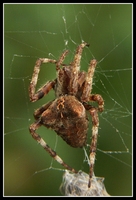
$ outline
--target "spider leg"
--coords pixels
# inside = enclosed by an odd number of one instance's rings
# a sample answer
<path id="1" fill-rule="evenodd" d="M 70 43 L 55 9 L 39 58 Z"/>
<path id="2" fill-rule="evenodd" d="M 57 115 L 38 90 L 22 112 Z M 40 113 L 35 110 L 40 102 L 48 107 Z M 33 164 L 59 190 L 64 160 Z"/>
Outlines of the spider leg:
<path id="1" fill-rule="evenodd" d="M 29 129 L 30 133 L 35 140 L 49 153 L 51 157 L 52 157 L 59 163 L 67 169 L 75 173 L 77 173 L 77 172 L 76 170 L 72 168 L 68 165 L 59 157 L 55 151 L 51 149 L 48 145 L 40 136 L 40 135 L 37 134 L 36 131 L 42 124 L 40 120 L 40 119 L 35 122 L 36 123 L 31 124 Z"/>
<path id="2" fill-rule="evenodd" d="M 99 125 L 98 110 L 95 108 L 91 108 L 89 111 L 89 112 L 92 117 L 92 139 L 90 147 L 90 165 L 89 180 L 88 187 L 92 186 L 91 185 L 91 181 L 93 176 L 94 170 L 95 160 L 97 145 L 98 129 Z"/>
<path id="3" fill-rule="evenodd" d="M 59 70 L 61 65 L 63 65 L 63 62 L 65 58 L 69 51 L 67 50 L 63 52 L 56 64 L 56 70 L 58 71 Z"/>
<path id="4" fill-rule="evenodd" d="M 90 94 L 89 100 L 92 101 L 93 101 L 98 103 L 98 108 L 99 112 L 102 112 L 104 109 L 104 101 L 101 95 L 97 94 L 92 94 L 91 96 Z"/>
<path id="5" fill-rule="evenodd" d="M 54 100 L 52 101 L 51 101 L 45 104 L 41 107 L 36 110 L 35 110 L 34 114 L 33 114 L 35 119 L 38 120 L 43 112 L 51 105 Z"/>
<path id="6" fill-rule="evenodd" d="M 29 93 L 30 101 L 33 102 L 34 102 L 40 99 L 44 96 L 49 93 L 49 92 L 54 86 L 56 82 L 54 81 L 50 81 L 48 82 L 43 86 L 35 93 L 35 87 L 32 81 L 31 81 L 29 89 Z"/>
<path id="7" fill-rule="evenodd" d="M 98 104 L 98 108 L 92 107 L 91 105 L 84 103 L 84 105 L 86 109 L 87 110 L 88 110 L 92 118 L 92 139 L 90 147 L 90 165 L 89 180 L 88 187 L 91 187 L 91 181 L 93 176 L 94 170 L 95 160 L 97 145 L 98 132 L 99 124 L 98 111 L 101 112 L 103 111 L 104 107 L 104 102 L 102 97 L 98 94 L 92 94 L 91 96 L 90 94 L 89 100 L 92 101 L 96 101 Z"/>
<path id="8" fill-rule="evenodd" d="M 92 118 L 92 138 L 90 148 L 90 164 L 89 179 L 88 186 L 90 189 L 91 185 L 91 182 L 94 172 L 95 159 L 96 155 L 97 143 L 98 131 L 99 125 L 98 110 L 97 108 L 93 107 L 92 106 L 88 104 L 84 104 L 84 105 L 86 109 L 87 110 L 88 110 Z"/>
<path id="9" fill-rule="evenodd" d="M 82 95 L 81 100 L 82 102 L 86 102 L 89 101 L 89 97 L 92 90 L 93 78 L 95 69 L 97 62 L 94 58 L 92 61 L 91 59 L 89 66 L 87 75 L 85 81 Z"/>
<path id="10" fill-rule="evenodd" d="M 42 63 L 55 63 L 56 65 L 57 61 L 55 60 L 54 60 L 46 58 L 39 58 L 36 62 L 34 68 L 33 74 L 32 77 L 29 87 L 29 95 L 30 101 L 34 102 L 35 101 L 39 100 L 41 98 L 45 95 L 52 89 L 56 82 L 54 81 L 50 81 L 48 82 L 41 88 L 36 92 L 35 93 L 36 84 L 37 86 L 38 76 L 40 71 L 40 67 Z"/>
<path id="11" fill-rule="evenodd" d="M 63 81 L 64 75 L 63 77 L 64 72 L 63 69 L 60 68 L 60 66 L 63 66 L 64 68 L 65 64 L 63 64 L 63 62 L 65 58 L 69 51 L 67 50 L 63 52 L 56 64 L 57 79 L 57 83 L 55 88 L 56 96 L 59 96 L 60 91 L 62 91 L 63 82 L 64 80 Z M 60 90 L 57 90 L 58 89 Z"/>
<path id="12" fill-rule="evenodd" d="M 78 89 L 78 84 L 77 79 L 78 81 L 78 76 L 80 68 L 80 64 L 82 52 L 84 47 L 87 46 L 89 46 L 89 44 L 88 44 L 84 42 L 85 43 L 80 44 L 76 50 L 76 52 L 73 62 L 71 63 L 72 67 L 72 76 L 70 82 L 69 88 L 70 88 L 69 90 L 71 95 L 75 95 L 77 93 Z"/>

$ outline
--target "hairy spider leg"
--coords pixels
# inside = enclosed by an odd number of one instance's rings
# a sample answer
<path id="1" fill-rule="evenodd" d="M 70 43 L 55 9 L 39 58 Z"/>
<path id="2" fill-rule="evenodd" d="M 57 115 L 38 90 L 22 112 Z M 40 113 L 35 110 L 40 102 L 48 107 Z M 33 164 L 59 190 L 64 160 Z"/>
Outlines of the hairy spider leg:
<path id="1" fill-rule="evenodd" d="M 43 112 L 47 109 L 48 109 L 48 108 L 52 103 L 54 100 L 51 101 L 45 104 L 39 108 L 35 110 L 34 114 L 33 114 L 35 119 L 38 120 Z"/>
<path id="2" fill-rule="evenodd" d="M 48 82 L 43 86 L 32 96 L 30 96 L 30 101 L 34 102 L 40 99 L 44 96 L 48 94 L 50 90 L 54 87 L 55 83 L 55 81 L 50 81 Z"/>
<path id="3" fill-rule="evenodd" d="M 88 187 L 91 187 L 91 182 L 93 175 L 94 171 L 94 167 L 96 154 L 97 145 L 98 129 L 99 125 L 98 110 L 95 108 L 91 108 L 89 111 L 89 112 L 92 117 L 92 139 L 90 147 L 90 165 L 89 180 Z"/>
<path id="4" fill-rule="evenodd" d="M 69 87 L 70 95 L 76 95 L 76 94 L 78 90 L 78 83 L 77 79 L 78 81 L 78 76 L 80 68 L 80 64 L 82 52 L 84 47 L 87 46 L 89 46 L 89 44 L 88 44 L 84 42 L 84 43 L 81 44 L 77 47 L 75 56 L 73 62 L 71 63 L 72 67 L 72 75 L 73 75 L 70 81 Z"/>
<path id="5" fill-rule="evenodd" d="M 63 84 L 63 69 L 60 68 L 60 66 L 65 66 L 65 64 L 63 64 L 63 62 L 65 58 L 69 51 L 67 50 L 63 52 L 56 64 L 57 78 L 57 87 L 56 85 L 57 88 L 55 89 L 59 88 L 59 92 L 57 89 L 56 92 L 56 96 L 59 96 L 60 91 L 62 90 Z"/>
<path id="6" fill-rule="evenodd" d="M 97 94 L 91 94 L 89 98 L 90 101 L 93 101 L 98 103 L 98 111 L 101 112 L 104 110 L 104 101 L 101 95 Z"/>
<path id="7" fill-rule="evenodd" d="M 97 62 L 94 58 L 92 61 L 91 59 L 89 66 L 87 75 L 85 81 L 82 95 L 81 100 L 83 102 L 88 102 L 89 100 L 90 95 L 92 90 L 93 78 L 95 70 L 97 63 Z"/>
<path id="8" fill-rule="evenodd" d="M 58 71 L 63 62 L 65 58 L 68 53 L 68 50 L 64 51 L 66 52 L 63 52 L 58 61 L 52 59 L 44 58 L 39 58 L 36 62 L 35 64 L 33 73 L 29 88 L 29 95 L 30 101 L 34 102 L 40 99 L 45 95 L 53 88 L 56 83 L 56 81 L 49 81 L 42 87 L 36 92 L 35 93 L 36 84 L 37 86 L 38 76 L 40 71 L 40 67 L 42 64 L 42 63 L 46 64 L 44 63 L 52 63 L 56 64 L 56 70 Z"/>
<path id="9" fill-rule="evenodd" d="M 97 63 L 97 62 L 94 58 L 92 61 L 91 59 L 89 66 L 87 75 L 85 81 L 83 89 L 83 91 L 81 99 L 82 103 L 83 102 L 93 101 L 98 103 L 98 109 L 101 113 L 103 111 L 104 107 L 104 101 L 102 97 L 100 96 L 102 95 L 96 94 L 91 94 L 92 91 L 93 79 L 94 74 Z"/>
<path id="10" fill-rule="evenodd" d="M 36 62 L 35 64 L 33 73 L 29 88 L 29 95 L 30 101 L 34 102 L 40 99 L 45 95 L 52 89 L 56 82 L 55 81 L 51 81 L 47 82 L 42 88 L 40 88 L 36 93 L 35 90 L 37 83 L 38 79 L 38 75 L 40 71 L 40 67 L 42 63 L 57 63 L 57 61 L 55 60 L 50 59 L 46 58 L 39 58 Z"/>
<path id="11" fill-rule="evenodd" d="M 101 112 L 103 111 L 104 107 L 104 101 L 102 97 L 98 94 L 92 94 L 91 96 L 90 94 L 89 100 L 92 101 L 97 102 L 98 104 L 98 108 L 93 107 L 90 105 L 86 103 L 84 103 L 84 108 L 85 106 L 86 110 L 88 110 L 92 118 L 92 138 L 90 148 L 90 165 L 89 180 L 88 187 L 91 187 L 91 181 L 93 176 L 94 170 L 95 161 L 97 145 L 98 132 L 99 124 L 98 111 Z"/>
<path id="12" fill-rule="evenodd" d="M 63 65 L 63 62 L 66 56 L 69 52 L 68 50 L 67 50 L 63 52 L 56 64 L 56 70 L 58 71 L 59 70 L 61 65 Z"/>
<path id="13" fill-rule="evenodd" d="M 92 138 L 90 148 L 90 163 L 89 178 L 88 186 L 90 189 L 91 185 L 91 181 L 94 173 L 94 167 L 96 154 L 97 144 L 98 131 L 99 125 L 98 110 L 98 108 L 96 108 L 89 104 L 84 102 L 83 104 L 86 110 L 88 110 L 92 118 Z"/>
<path id="14" fill-rule="evenodd" d="M 59 163 L 67 169 L 73 172 L 73 173 L 77 173 L 77 171 L 73 168 L 72 168 L 68 165 L 59 157 L 55 151 L 51 149 L 48 145 L 40 136 L 40 135 L 37 134 L 36 131 L 42 124 L 40 121 L 40 118 L 39 120 L 32 124 L 30 126 L 29 130 L 33 138 L 50 154 L 51 158 L 52 157 Z"/>

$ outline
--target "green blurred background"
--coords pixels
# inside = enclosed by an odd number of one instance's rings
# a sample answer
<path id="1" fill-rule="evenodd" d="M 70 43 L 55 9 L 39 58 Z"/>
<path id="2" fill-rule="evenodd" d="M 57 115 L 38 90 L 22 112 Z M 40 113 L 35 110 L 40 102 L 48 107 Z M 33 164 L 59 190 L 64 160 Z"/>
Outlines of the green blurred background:
<path id="1" fill-rule="evenodd" d="M 5 4 L 4 7 L 4 125 L 5 129 L 4 144 L 4 195 L 9 196 L 57 196 L 61 195 L 59 189 L 61 183 L 63 172 L 63 168 L 50 157 L 31 137 L 28 130 L 29 125 L 34 121 L 33 114 L 34 110 L 55 97 L 53 90 L 46 97 L 39 101 L 34 103 L 29 103 L 28 88 L 35 62 L 38 57 L 47 57 L 57 59 L 65 49 L 69 49 L 69 54 L 64 62 L 69 64 L 72 60 L 77 46 L 83 41 L 89 42 L 90 47 L 84 49 L 81 65 L 83 70 L 87 70 L 89 61 L 94 57 L 98 60 L 98 65 L 95 74 L 93 88 L 93 93 L 98 93 L 102 95 L 105 101 L 105 111 L 100 115 L 100 123 L 97 155 L 95 169 L 95 176 L 105 177 L 105 186 L 109 194 L 116 196 L 128 196 L 132 195 L 132 179 L 131 156 L 132 140 L 131 136 L 132 126 L 131 122 L 132 80 L 131 73 L 132 63 L 132 4 L 36 4 Z M 68 164 L 78 170 L 82 170 L 88 173 L 89 169 L 82 149 L 75 149 L 69 146 L 51 130 L 42 127 L 37 131 L 45 140 L 64 160 Z M 50 64 L 42 66 L 37 88 L 48 80 L 52 80 L 56 77 L 55 66 Z M 91 121 L 90 124 L 87 143 L 90 144 L 91 130 Z M 112 154 L 103 153 L 102 151 L 112 151 Z M 113 153 L 113 151 L 121 151 L 121 153 Z"/>

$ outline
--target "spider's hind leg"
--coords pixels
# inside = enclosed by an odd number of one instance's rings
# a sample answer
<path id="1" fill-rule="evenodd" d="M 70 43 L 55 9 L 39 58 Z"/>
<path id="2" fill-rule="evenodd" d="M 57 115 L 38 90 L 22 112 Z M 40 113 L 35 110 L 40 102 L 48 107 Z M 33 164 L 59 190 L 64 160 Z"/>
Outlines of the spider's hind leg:
<path id="1" fill-rule="evenodd" d="M 91 185 L 91 182 L 93 177 L 94 171 L 95 160 L 96 156 L 97 144 L 98 133 L 99 125 L 99 121 L 98 114 L 99 108 L 100 107 L 96 108 L 88 104 L 83 103 L 85 104 L 84 105 L 86 109 L 87 110 L 88 110 L 92 118 L 92 140 L 90 146 L 90 165 L 89 180 L 88 186 L 90 189 Z"/>
<path id="2" fill-rule="evenodd" d="M 75 173 L 77 173 L 77 171 L 73 168 L 68 165 L 59 157 L 55 151 L 51 149 L 48 145 L 41 137 L 41 136 L 36 133 L 36 131 L 42 124 L 40 120 L 40 119 L 38 120 L 34 123 L 30 125 L 29 129 L 30 133 L 35 140 L 49 153 L 51 157 L 52 157 L 59 163 L 67 169 Z"/>
<path id="3" fill-rule="evenodd" d="M 99 125 L 98 110 L 97 108 L 92 107 L 89 111 L 89 112 L 92 117 L 92 139 L 90 147 L 90 165 L 89 180 L 88 187 L 92 186 L 91 185 L 91 181 L 94 173 L 94 168 L 96 153 L 97 145 L 98 131 Z"/>

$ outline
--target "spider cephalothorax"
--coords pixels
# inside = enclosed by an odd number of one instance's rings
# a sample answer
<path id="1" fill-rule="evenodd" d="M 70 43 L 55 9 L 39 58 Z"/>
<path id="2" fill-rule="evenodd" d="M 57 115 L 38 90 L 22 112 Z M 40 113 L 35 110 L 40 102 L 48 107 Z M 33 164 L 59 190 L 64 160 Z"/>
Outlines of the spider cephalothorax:
<path id="1" fill-rule="evenodd" d="M 89 44 L 83 43 L 78 46 L 73 62 L 68 65 L 64 64 L 63 62 L 68 52 L 67 50 L 60 56 L 59 60 L 55 60 L 46 58 L 39 58 L 36 62 L 33 73 L 29 88 L 30 101 L 34 102 L 40 99 L 48 93 L 52 89 L 54 89 L 56 97 L 54 100 L 49 102 L 38 109 L 34 112 L 34 116 L 36 120 L 29 128 L 31 134 L 33 138 L 39 142 L 43 147 L 53 158 L 67 169 L 71 171 L 76 173 L 77 171 L 66 164 L 46 143 L 35 131 L 42 125 L 46 126 L 47 128 L 51 128 L 68 143 L 71 147 L 82 147 L 86 145 L 86 141 L 89 122 L 87 116 L 87 110 L 92 117 L 92 141 L 90 147 L 90 171 L 89 175 L 90 177 L 88 187 L 92 186 L 91 185 L 91 178 L 92 180 L 94 166 L 97 143 L 98 127 L 99 126 L 98 111 L 103 112 L 104 103 L 103 98 L 98 94 L 91 94 L 92 89 L 93 77 L 95 69 L 97 62 L 95 59 L 91 60 L 89 66 L 87 73 L 80 70 L 80 62 L 83 48 Z M 41 63 L 53 63 L 56 65 L 57 77 L 54 81 L 49 81 L 41 88 L 35 93 L 35 88 L 38 80 L 38 76 L 40 69 Z M 87 102 L 93 101 L 98 103 L 98 108 L 94 107 Z"/>

